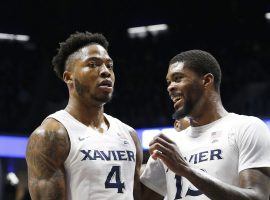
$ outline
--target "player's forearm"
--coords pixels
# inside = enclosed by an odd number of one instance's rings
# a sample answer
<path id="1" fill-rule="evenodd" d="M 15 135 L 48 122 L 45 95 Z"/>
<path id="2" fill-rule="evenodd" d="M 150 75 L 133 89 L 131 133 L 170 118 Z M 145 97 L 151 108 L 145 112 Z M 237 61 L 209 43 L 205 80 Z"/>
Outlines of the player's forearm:
<path id="1" fill-rule="evenodd" d="M 66 200 L 66 188 L 64 180 L 60 177 L 53 177 L 55 178 L 47 179 L 33 179 L 35 178 L 29 179 L 29 190 L 31 197 L 32 200 Z"/>
<path id="2" fill-rule="evenodd" d="M 164 198 L 164 197 L 158 194 L 152 190 L 148 188 L 148 187 L 141 183 L 141 187 L 142 195 L 141 200 L 163 200 Z"/>
<path id="3" fill-rule="evenodd" d="M 141 186 L 139 182 L 137 181 L 135 181 L 134 184 L 134 188 L 133 192 L 134 200 L 141 200 L 141 193 L 142 195 L 141 190 Z"/>
<path id="4" fill-rule="evenodd" d="M 141 200 L 142 199 L 141 192 L 140 188 L 136 188 L 138 187 L 134 188 L 133 194 L 134 200 Z"/>
<path id="5" fill-rule="evenodd" d="M 66 200 L 66 199 L 65 195 L 61 192 L 57 191 L 46 191 L 48 192 L 40 191 L 34 191 L 30 192 L 31 199 L 34 200 Z"/>
<path id="6" fill-rule="evenodd" d="M 200 170 L 196 169 L 191 169 L 187 175 L 186 176 L 187 179 L 197 188 L 204 194 L 211 199 L 216 200 L 221 200 L 219 199 L 226 200 L 264 200 L 264 195 L 258 196 L 261 194 L 257 194 L 253 189 L 247 189 L 234 186 L 225 183 L 213 177 Z"/>

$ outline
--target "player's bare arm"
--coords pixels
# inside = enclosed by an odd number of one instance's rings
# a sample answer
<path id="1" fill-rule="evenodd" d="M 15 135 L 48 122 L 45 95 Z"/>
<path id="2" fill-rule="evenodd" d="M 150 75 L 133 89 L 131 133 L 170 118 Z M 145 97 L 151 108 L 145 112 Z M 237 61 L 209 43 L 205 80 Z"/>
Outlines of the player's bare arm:
<path id="1" fill-rule="evenodd" d="M 140 177 L 140 173 L 143 157 L 143 151 L 139 140 L 137 134 L 135 130 L 132 130 L 130 134 L 136 146 L 136 164 L 135 168 L 134 183 L 134 190 L 133 192 L 134 200 L 141 200 L 141 192 Z"/>
<path id="2" fill-rule="evenodd" d="M 165 198 L 162 196 L 150 189 L 146 186 L 144 184 L 140 184 L 142 185 L 142 200 L 162 200 Z"/>
<path id="3" fill-rule="evenodd" d="M 210 176 L 203 171 L 192 168 L 185 160 L 175 143 L 162 134 L 152 140 L 150 144 L 150 153 L 154 159 L 158 158 L 162 160 L 167 166 L 172 171 L 179 176 L 182 176 L 186 178 L 196 187 L 208 197 L 211 199 L 234 200 L 268 200 L 270 193 L 270 168 L 265 168 L 247 169 L 240 172 L 239 177 L 239 183 L 240 187 L 233 186 L 220 181 L 217 179 Z"/>
<path id="4" fill-rule="evenodd" d="M 69 138 L 65 129 L 60 123 L 53 119 L 46 119 L 44 123 L 33 132 L 29 139 L 27 148 L 26 157 L 28 168 L 28 179 L 29 189 L 31 196 L 32 200 L 66 200 L 66 186 L 65 177 L 64 162 L 68 155 L 70 146 Z"/>
<path id="5" fill-rule="evenodd" d="M 155 192 L 143 184 L 141 182 L 141 184 L 142 200 L 150 200 L 148 199 L 155 200 L 163 200 L 164 198 L 164 197 Z M 146 164 L 142 165 L 142 166 L 140 174 L 142 174 L 145 168 Z"/>

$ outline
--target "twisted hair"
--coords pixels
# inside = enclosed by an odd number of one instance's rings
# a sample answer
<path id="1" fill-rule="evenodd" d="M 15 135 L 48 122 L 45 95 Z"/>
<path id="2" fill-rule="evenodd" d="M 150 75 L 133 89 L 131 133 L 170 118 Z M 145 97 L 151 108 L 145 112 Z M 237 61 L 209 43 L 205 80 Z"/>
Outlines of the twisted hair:
<path id="1" fill-rule="evenodd" d="M 53 58 L 52 61 L 53 68 L 57 76 L 61 79 L 66 67 L 66 62 L 69 56 L 80 49 L 90 44 L 98 44 L 102 46 L 107 50 L 108 50 L 108 46 L 109 44 L 107 40 L 102 34 L 96 33 L 85 32 L 85 33 L 81 32 L 77 32 L 75 33 L 70 35 L 66 40 L 67 41 L 62 42 L 59 44 L 60 46 L 57 53 Z"/>

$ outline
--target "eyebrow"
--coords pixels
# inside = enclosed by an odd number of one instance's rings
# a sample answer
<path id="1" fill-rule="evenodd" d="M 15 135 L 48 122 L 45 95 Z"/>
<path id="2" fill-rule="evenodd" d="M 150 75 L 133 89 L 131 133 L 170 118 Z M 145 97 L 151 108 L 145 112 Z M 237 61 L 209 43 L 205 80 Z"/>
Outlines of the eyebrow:
<path id="1" fill-rule="evenodd" d="M 181 72 L 179 72 L 175 71 L 177 72 L 173 72 L 169 75 L 171 76 L 166 76 L 166 80 L 169 80 L 169 77 L 173 77 L 177 75 L 184 76 L 185 76 L 185 74 Z"/>
<path id="2" fill-rule="evenodd" d="M 94 57 L 90 57 L 85 60 L 85 62 L 89 61 L 90 60 L 96 59 L 103 60 L 102 58 L 97 56 L 92 56 Z M 106 61 L 114 61 L 110 58 L 105 58 Z"/>
<path id="3" fill-rule="evenodd" d="M 172 76 L 179 75 L 184 76 L 185 74 L 181 72 L 174 72 L 173 71 Z"/>

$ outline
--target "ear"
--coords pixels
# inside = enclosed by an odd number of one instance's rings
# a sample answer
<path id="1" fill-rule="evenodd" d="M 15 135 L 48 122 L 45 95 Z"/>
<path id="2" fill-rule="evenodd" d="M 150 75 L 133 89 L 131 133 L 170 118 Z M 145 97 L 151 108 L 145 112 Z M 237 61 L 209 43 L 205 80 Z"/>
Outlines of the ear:
<path id="1" fill-rule="evenodd" d="M 73 81 L 73 77 L 72 72 L 68 71 L 64 71 L 63 75 L 63 79 L 66 84 L 71 84 Z"/>
<path id="2" fill-rule="evenodd" d="M 209 87 L 214 85 L 214 77 L 212 73 L 208 73 L 204 75 L 203 78 L 203 84 L 205 88 Z"/>

